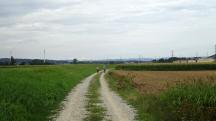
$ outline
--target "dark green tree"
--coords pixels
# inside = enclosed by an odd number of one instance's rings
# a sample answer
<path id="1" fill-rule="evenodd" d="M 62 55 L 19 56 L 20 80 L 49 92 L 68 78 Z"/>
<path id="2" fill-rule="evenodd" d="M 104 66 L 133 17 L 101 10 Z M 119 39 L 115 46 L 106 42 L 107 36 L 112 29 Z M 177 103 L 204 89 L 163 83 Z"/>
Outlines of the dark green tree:
<path id="1" fill-rule="evenodd" d="M 20 65 L 26 65 L 26 62 L 21 62 Z"/>
<path id="2" fill-rule="evenodd" d="M 30 64 L 33 65 L 44 65 L 43 60 L 37 59 L 35 59 L 31 61 Z"/>
<path id="3" fill-rule="evenodd" d="M 74 60 L 73 58 L 73 64 L 77 64 L 78 62 L 79 61 L 75 58 Z"/>
<path id="4" fill-rule="evenodd" d="M 13 56 L 11 56 L 10 63 L 10 65 L 15 65 L 16 63 L 16 61 Z"/>

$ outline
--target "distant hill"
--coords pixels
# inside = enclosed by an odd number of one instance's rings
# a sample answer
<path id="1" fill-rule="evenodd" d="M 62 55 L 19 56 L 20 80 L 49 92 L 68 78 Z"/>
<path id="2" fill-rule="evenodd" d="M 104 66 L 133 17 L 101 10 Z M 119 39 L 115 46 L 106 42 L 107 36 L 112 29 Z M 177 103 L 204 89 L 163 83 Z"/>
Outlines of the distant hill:
<path id="1" fill-rule="evenodd" d="M 107 64 L 107 63 L 111 64 L 115 64 L 130 63 L 137 63 L 150 62 L 154 59 L 150 58 L 129 58 L 125 59 L 127 58 L 124 58 L 120 59 L 109 59 L 95 60 L 89 60 L 81 61 L 81 63 L 89 63 L 94 64 L 92 63 L 101 64 Z"/>
<path id="2" fill-rule="evenodd" d="M 52 64 L 69 64 L 73 61 L 69 60 L 46 60 L 47 63 Z M 40 59 L 16 59 L 15 57 L 16 63 L 16 64 L 20 64 L 23 63 L 28 64 L 32 64 L 30 63 L 34 60 L 37 60 L 44 61 Z M 8 64 L 10 60 L 9 58 L 0 58 L 0 65 Z"/>

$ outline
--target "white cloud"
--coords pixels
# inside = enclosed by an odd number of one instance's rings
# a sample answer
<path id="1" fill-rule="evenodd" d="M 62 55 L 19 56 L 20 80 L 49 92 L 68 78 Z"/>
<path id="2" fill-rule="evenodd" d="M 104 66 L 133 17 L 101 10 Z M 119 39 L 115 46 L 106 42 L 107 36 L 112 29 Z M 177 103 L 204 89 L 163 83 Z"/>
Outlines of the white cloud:
<path id="1" fill-rule="evenodd" d="M 148 57 L 163 56 L 168 56 L 170 50 L 175 49 L 180 56 L 193 56 L 196 50 L 201 53 L 207 53 L 205 51 L 209 51 L 213 52 L 212 46 L 216 41 L 216 37 L 214 33 L 216 29 L 215 20 L 216 22 L 216 2 L 213 0 L 130 0 L 30 0 L 0 1 L 0 57 L 7 56 L 10 49 L 14 49 L 17 57 L 40 57 L 40 50 L 46 47 L 51 58 L 61 59 L 77 57 L 78 58 L 98 58 L 131 57 L 141 55 Z"/>

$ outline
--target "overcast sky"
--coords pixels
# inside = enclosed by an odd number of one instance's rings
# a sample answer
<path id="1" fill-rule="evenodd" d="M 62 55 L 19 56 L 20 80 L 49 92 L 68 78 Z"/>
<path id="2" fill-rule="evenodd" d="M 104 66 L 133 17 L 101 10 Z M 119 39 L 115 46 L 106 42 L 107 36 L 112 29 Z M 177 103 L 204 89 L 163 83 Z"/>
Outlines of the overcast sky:
<path id="1" fill-rule="evenodd" d="M 43 49 L 46 48 L 47 54 L 47 58 L 52 59 L 70 59 L 74 58 L 83 59 L 127 58 L 140 56 L 145 57 L 166 57 L 171 55 L 171 50 L 174 50 L 175 56 L 195 56 L 196 52 L 200 56 L 210 55 L 214 53 L 214 44 L 216 44 L 216 0 L 7 0 L 0 0 L 0 57 L 8 57 L 11 50 L 16 58 L 42 58 Z"/>

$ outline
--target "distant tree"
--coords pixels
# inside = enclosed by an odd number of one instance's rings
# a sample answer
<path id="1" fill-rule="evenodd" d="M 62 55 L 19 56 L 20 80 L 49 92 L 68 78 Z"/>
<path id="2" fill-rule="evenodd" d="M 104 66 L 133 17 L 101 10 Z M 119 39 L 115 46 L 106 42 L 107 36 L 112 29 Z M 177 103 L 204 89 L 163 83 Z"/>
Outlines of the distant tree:
<path id="1" fill-rule="evenodd" d="M 172 58 L 164 59 L 166 58 L 162 58 L 158 60 L 156 60 L 156 59 L 151 62 L 158 63 L 172 63 L 176 61 L 186 60 L 186 61 L 191 58 L 184 58 L 170 57 Z"/>
<path id="2" fill-rule="evenodd" d="M 73 64 L 77 64 L 78 62 L 79 61 L 75 58 L 74 60 L 73 58 Z"/>
<path id="3" fill-rule="evenodd" d="M 116 64 L 114 63 L 116 62 L 112 61 L 107 62 L 110 64 Z"/>
<path id="4" fill-rule="evenodd" d="M 0 65 L 8 65 L 8 62 L 0 62 Z"/>
<path id="5" fill-rule="evenodd" d="M 21 62 L 20 65 L 26 65 L 26 62 Z"/>
<path id="6" fill-rule="evenodd" d="M 16 61 L 13 56 L 11 56 L 10 63 L 10 65 L 15 65 L 16 63 Z"/>
<path id="7" fill-rule="evenodd" d="M 43 60 L 35 59 L 31 61 L 30 64 L 33 65 L 44 65 Z"/>
<path id="8" fill-rule="evenodd" d="M 44 61 L 39 59 L 35 59 L 31 61 L 30 64 L 31 65 L 53 65 L 55 63 L 50 63 L 52 62 L 46 61 L 44 64 Z"/>
<path id="9" fill-rule="evenodd" d="M 158 61 L 155 59 L 153 60 L 151 61 L 155 63 Z"/>
<path id="10" fill-rule="evenodd" d="M 158 60 L 159 63 L 163 63 L 167 61 L 163 58 L 162 58 Z"/>
<path id="11" fill-rule="evenodd" d="M 172 58 L 169 58 L 165 61 L 172 63 L 175 61 L 179 60 L 181 58 L 174 57 L 170 57 Z"/>
<path id="12" fill-rule="evenodd" d="M 198 58 L 196 56 L 195 61 L 197 64 L 198 62 Z"/>
<path id="13" fill-rule="evenodd" d="M 0 65 L 9 65 L 10 63 L 10 59 L 8 59 L 8 60 L 0 62 Z"/>

